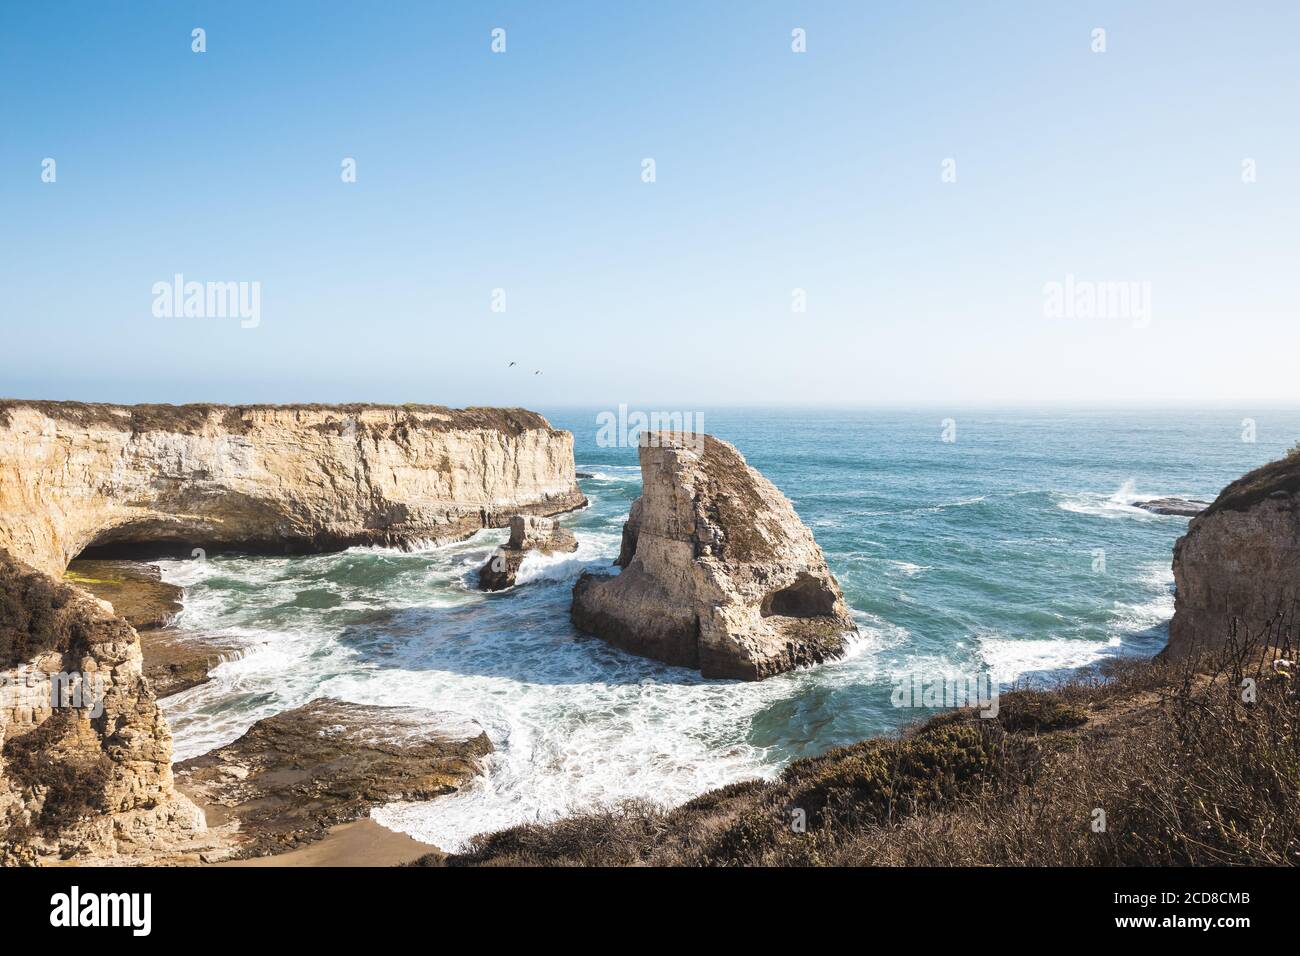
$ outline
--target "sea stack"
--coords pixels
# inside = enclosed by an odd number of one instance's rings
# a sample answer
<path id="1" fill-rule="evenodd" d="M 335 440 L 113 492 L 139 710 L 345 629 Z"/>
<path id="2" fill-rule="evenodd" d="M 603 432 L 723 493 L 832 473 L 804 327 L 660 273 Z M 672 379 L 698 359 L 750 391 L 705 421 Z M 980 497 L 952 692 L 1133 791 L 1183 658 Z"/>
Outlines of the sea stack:
<path id="1" fill-rule="evenodd" d="M 578 541 L 572 532 L 559 526 L 553 519 L 535 516 L 515 515 L 510 519 L 510 536 L 507 544 L 497 550 L 479 572 L 480 588 L 489 591 L 503 590 L 515 584 L 518 572 L 528 551 L 534 551 L 547 555 L 563 552 L 575 552 L 578 548 Z"/>
<path id="2" fill-rule="evenodd" d="M 839 587 L 809 529 L 802 523 L 788 499 L 752 467 L 732 445 L 708 435 L 677 432 L 643 433 L 639 451 L 644 493 L 633 505 L 624 532 L 619 575 L 584 574 L 575 585 L 572 617 L 576 626 L 630 652 L 699 671 L 706 677 L 759 680 L 799 666 L 818 663 L 842 653 L 847 635 L 856 630 Z"/>
<path id="3" fill-rule="evenodd" d="M 1293 454 L 1282 460 L 1266 465 L 1229 484 L 1205 511 L 1191 520 L 1187 533 L 1175 544 L 1173 566 L 1176 588 L 1175 613 L 1170 625 L 1166 656 L 1176 660 L 1224 646 L 1236 623 L 1239 641 L 1249 636 L 1255 644 L 1276 643 L 1281 629 L 1296 622 L 1296 602 L 1300 595 L 1300 455 Z"/>

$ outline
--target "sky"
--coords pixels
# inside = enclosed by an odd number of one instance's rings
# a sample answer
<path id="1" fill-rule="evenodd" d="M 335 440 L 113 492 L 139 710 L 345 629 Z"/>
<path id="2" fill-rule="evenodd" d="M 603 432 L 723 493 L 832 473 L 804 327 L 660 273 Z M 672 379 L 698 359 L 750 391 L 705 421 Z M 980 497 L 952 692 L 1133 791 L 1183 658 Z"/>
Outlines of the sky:
<path id="1" fill-rule="evenodd" d="M 372 402 L 674 408 L 755 404 L 1295 403 L 1300 284 L 1300 3 L 933 2 L 307 3 L 104 2 L 0 4 L 0 396 L 121 402 Z M 156 290 L 177 275 L 193 283 L 240 283 L 259 294 L 256 323 L 224 315 L 167 315 Z"/>

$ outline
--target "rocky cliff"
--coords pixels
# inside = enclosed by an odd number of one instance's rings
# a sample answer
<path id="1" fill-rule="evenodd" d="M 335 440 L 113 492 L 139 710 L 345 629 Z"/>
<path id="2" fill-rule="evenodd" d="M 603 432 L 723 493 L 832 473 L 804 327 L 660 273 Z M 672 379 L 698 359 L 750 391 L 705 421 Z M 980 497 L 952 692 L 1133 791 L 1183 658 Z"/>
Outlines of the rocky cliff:
<path id="1" fill-rule="evenodd" d="M 273 406 L 119 406 L 56 402 L 4 401 L 0 403 L 0 547 L 42 571 L 58 575 L 85 547 L 133 545 L 285 552 L 327 550 L 361 544 L 400 545 L 460 539 L 481 528 L 503 526 L 512 514 L 556 514 L 586 503 L 575 482 L 571 434 L 551 428 L 542 416 L 520 409 L 449 409 L 435 406 L 309 405 Z"/>
<path id="2" fill-rule="evenodd" d="M 106 605 L 77 588 L 53 580 L 0 551 L 0 863 L 35 863 L 75 857 L 80 863 L 174 857 L 203 848 L 204 819 L 197 808 L 173 789 L 170 734 L 141 670 L 141 652 L 136 633 Z"/>
<path id="3" fill-rule="evenodd" d="M 1226 644 L 1236 620 L 1240 639 L 1249 634 L 1253 641 L 1276 640 L 1283 629 L 1294 624 L 1297 600 L 1300 596 L 1300 455 L 1293 455 L 1255 470 L 1228 485 L 1206 510 L 1190 522 L 1187 533 L 1175 544 L 1173 566 L 1176 589 L 1175 613 L 1170 625 L 1167 655 L 1177 659 Z"/>
<path id="4" fill-rule="evenodd" d="M 575 625 L 631 652 L 699 670 L 705 676 L 753 680 L 839 655 L 854 624 L 820 549 L 786 497 L 748 464 L 734 447 L 711 436 L 656 433 L 647 435 L 639 450 L 644 493 L 632 507 L 618 563 L 624 569 L 616 576 L 584 574 L 575 587 L 572 614 Z"/>
<path id="5" fill-rule="evenodd" d="M 403 545 L 460 538 L 520 514 L 554 514 L 584 505 L 575 482 L 571 437 L 527 410 L 451 409 L 427 406 L 122 406 L 5 401 L 0 402 L 0 863 L 191 862 L 232 852 L 228 835 L 207 830 L 203 813 L 175 789 L 171 763 L 171 737 L 142 668 L 140 636 L 107 604 L 76 585 L 77 577 L 125 602 L 122 611 L 159 625 L 170 615 L 166 608 L 132 605 L 132 592 L 84 563 L 70 581 L 57 580 L 74 556 L 97 546 L 189 551 L 191 547 L 275 552 L 324 550 L 356 544 Z M 411 791 L 426 792 L 434 785 L 421 776 Z M 448 764 L 437 772 L 462 774 L 464 767 Z"/>

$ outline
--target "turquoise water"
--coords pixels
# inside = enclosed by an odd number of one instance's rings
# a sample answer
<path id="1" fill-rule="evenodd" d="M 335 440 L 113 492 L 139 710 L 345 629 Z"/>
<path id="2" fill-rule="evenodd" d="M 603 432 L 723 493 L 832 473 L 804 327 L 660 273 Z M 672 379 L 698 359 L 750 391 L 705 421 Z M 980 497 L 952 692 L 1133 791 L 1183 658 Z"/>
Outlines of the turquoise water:
<path id="1" fill-rule="evenodd" d="M 326 694 L 364 703 L 415 705 L 478 721 L 498 747 L 484 778 L 464 792 L 426 804 L 393 805 L 375 812 L 380 822 L 451 850 L 481 831 L 631 796 L 675 802 L 731 780 L 773 774 L 790 759 L 892 730 L 925 714 L 890 703 L 894 684 L 911 676 L 988 673 L 1001 684 L 1048 680 L 1118 654 L 1152 655 L 1163 646 L 1172 609 L 1171 548 L 1187 521 L 1134 509 L 1132 500 L 1171 495 L 1211 499 L 1227 481 L 1285 452 L 1300 436 L 1300 413 L 1292 410 L 954 412 L 956 441 L 942 441 L 944 412 L 703 409 L 704 430 L 730 441 L 791 500 L 820 543 L 858 621 L 862 635 L 842 661 L 752 684 L 719 682 L 628 655 L 574 632 L 568 622 L 569 590 L 584 567 L 606 567 L 617 553 L 621 524 L 640 487 L 635 448 L 597 446 L 597 410 L 547 412 L 554 426 L 573 430 L 589 508 L 563 519 L 580 537 L 578 555 L 527 561 L 518 587 L 495 596 L 473 592 L 471 577 L 505 532 L 482 532 L 470 541 L 417 554 L 370 548 L 305 558 L 216 557 L 206 563 L 164 562 L 166 577 L 188 587 L 181 628 L 244 648 L 244 655 L 217 668 L 212 682 L 164 701 L 180 760 L 232 740 L 258 719 Z M 1255 441 L 1242 441 L 1245 418 L 1255 421 Z"/>

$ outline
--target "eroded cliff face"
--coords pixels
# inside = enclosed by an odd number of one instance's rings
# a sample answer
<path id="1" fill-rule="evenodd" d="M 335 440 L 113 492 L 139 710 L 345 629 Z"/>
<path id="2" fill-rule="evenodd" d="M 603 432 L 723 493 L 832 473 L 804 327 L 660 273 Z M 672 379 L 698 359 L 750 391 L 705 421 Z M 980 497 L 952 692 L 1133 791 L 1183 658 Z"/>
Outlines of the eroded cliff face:
<path id="1" fill-rule="evenodd" d="M 135 630 L 114 615 L 110 607 L 77 588 L 53 580 L 0 550 L 0 863 L 37 864 L 69 859 L 80 863 L 194 859 L 206 846 L 203 814 L 174 790 L 171 763 L 171 736 L 142 672 L 140 646 Z"/>
<path id="2" fill-rule="evenodd" d="M 749 465 L 734 447 L 710 436 L 657 433 L 646 436 L 639 450 L 644 493 L 632 506 L 618 563 L 624 570 L 615 577 L 585 574 L 575 586 L 572 614 L 575 625 L 631 652 L 699 670 L 705 676 L 754 680 L 840 655 L 847 634 L 857 630 L 818 545 L 785 496 Z"/>
<path id="3" fill-rule="evenodd" d="M 1300 592 L 1300 456 L 1294 455 L 1256 470 L 1229 484 L 1207 510 L 1191 521 L 1187 532 L 1175 545 L 1173 566 L 1177 600 L 1166 654 L 1176 659 L 1224 646 L 1236 620 L 1239 642 L 1248 635 L 1256 645 L 1268 640 L 1275 643 L 1284 629 L 1294 625 Z"/>
<path id="4" fill-rule="evenodd" d="M 585 504 L 575 482 L 572 434 L 551 428 L 542 416 L 520 409 L 450 409 L 432 406 L 118 406 L 55 402 L 0 401 L 0 545 L 20 560 L 56 575 L 87 546 L 151 544 L 284 552 L 326 550 L 361 544 L 402 545 L 460 539 L 482 528 L 504 526 L 512 514 L 556 514 Z"/>

